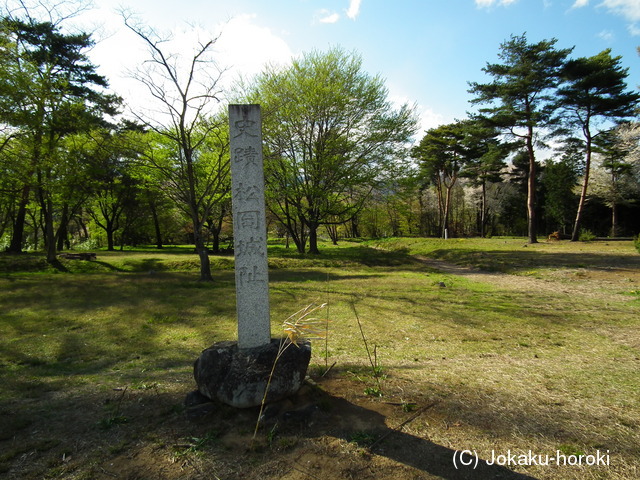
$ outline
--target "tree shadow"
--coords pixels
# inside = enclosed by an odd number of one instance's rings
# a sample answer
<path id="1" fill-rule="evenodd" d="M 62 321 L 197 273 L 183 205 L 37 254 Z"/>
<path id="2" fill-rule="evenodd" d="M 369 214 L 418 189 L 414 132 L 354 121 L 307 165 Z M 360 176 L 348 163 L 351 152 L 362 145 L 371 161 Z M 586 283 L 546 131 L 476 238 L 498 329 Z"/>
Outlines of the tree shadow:
<path id="1" fill-rule="evenodd" d="M 270 406 L 280 412 L 266 420 L 262 430 L 267 433 L 277 431 L 279 435 L 294 435 L 309 439 L 318 439 L 322 437 L 336 438 L 363 448 L 366 452 L 443 479 L 452 480 L 478 479 L 535 480 L 533 477 L 515 472 L 505 467 L 474 456 L 467 452 L 463 453 L 402 431 L 401 427 L 390 428 L 386 423 L 387 417 L 379 412 L 353 403 L 346 399 L 318 389 L 314 391 L 313 398 L 310 403 L 308 394 L 297 395 L 282 402 L 285 406 L 281 409 L 276 403 Z M 432 402 L 415 411 L 414 418 L 427 411 L 438 403 Z M 215 423 L 215 414 L 207 419 L 207 423 Z M 247 412 L 236 411 L 237 419 Z"/>
<path id="2" fill-rule="evenodd" d="M 68 268 L 58 259 L 57 258 L 53 260 L 48 260 L 47 263 L 57 271 L 60 272 L 65 273 L 69 272 Z"/>
<path id="3" fill-rule="evenodd" d="M 402 464 L 445 479 L 455 480 L 470 479 L 517 479 L 522 480 L 535 478 L 517 473 L 502 466 L 494 464 L 489 464 L 486 460 L 478 459 L 467 454 L 461 457 L 460 452 L 424 439 L 406 433 L 398 429 L 389 428 L 385 422 L 385 417 L 379 413 L 354 404 L 343 398 L 329 396 L 333 409 L 341 414 L 343 425 L 360 425 L 359 419 L 366 419 L 368 424 L 368 430 L 375 432 L 375 439 L 369 448 L 371 452 Z M 352 441 L 354 434 L 349 428 L 340 432 L 335 432 L 335 436 L 347 441 Z"/>
<path id="4" fill-rule="evenodd" d="M 525 249 L 521 251 L 503 250 L 479 251 L 475 249 L 438 249 L 430 253 L 429 257 L 459 264 L 473 266 L 481 270 L 492 272 L 518 273 L 535 268 L 586 268 L 594 270 L 605 270 L 636 271 L 640 269 L 640 256 L 605 253 L 601 254 L 580 252 L 560 252 L 538 251 L 530 249 Z"/>
<path id="5" fill-rule="evenodd" d="M 103 266 L 107 271 L 118 272 L 125 272 L 125 270 L 121 268 L 107 262 L 96 260 L 92 260 L 93 263 Z"/>

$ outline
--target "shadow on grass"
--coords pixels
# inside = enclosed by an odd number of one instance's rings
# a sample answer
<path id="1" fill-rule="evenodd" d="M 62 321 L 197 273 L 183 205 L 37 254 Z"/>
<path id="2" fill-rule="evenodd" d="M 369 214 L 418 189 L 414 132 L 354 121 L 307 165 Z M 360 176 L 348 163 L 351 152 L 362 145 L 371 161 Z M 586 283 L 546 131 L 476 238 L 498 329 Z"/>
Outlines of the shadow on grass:
<path id="1" fill-rule="evenodd" d="M 309 254 L 300 254 L 294 249 L 287 249 L 281 246 L 269 246 L 269 257 L 277 268 L 278 264 L 277 259 L 286 261 L 283 266 L 288 266 L 292 263 L 296 263 L 301 266 L 314 266 L 335 267 L 359 265 L 369 267 L 394 267 L 413 264 L 416 260 L 408 253 L 408 249 L 399 249 L 392 251 L 386 251 L 358 244 L 347 244 L 336 247 L 322 249 L 319 255 Z"/>
<path id="2" fill-rule="evenodd" d="M 124 272 L 124 270 L 123 269 L 104 261 L 93 260 L 92 262 L 95 264 L 100 265 L 107 271 L 116 272 Z"/>
<path id="3" fill-rule="evenodd" d="M 432 251 L 428 256 L 458 264 L 475 267 L 487 271 L 495 271 L 509 273 L 518 273 L 536 268 L 586 268 L 598 270 L 609 270 L 613 269 L 628 270 L 640 270 L 640 255 L 618 255 L 610 253 L 601 254 L 578 252 L 556 252 L 528 250 L 524 248 L 520 251 L 516 250 L 497 250 L 479 251 L 475 249 L 440 249 Z"/>
<path id="4" fill-rule="evenodd" d="M 334 423 L 348 426 L 341 429 L 321 433 L 352 442 L 360 434 L 369 434 L 372 441 L 369 449 L 371 452 L 407 466 L 412 467 L 443 479 L 457 480 L 468 479 L 501 479 L 516 480 L 535 479 L 533 477 L 517 473 L 502 466 L 490 464 L 485 459 L 476 459 L 467 455 L 461 459 L 458 451 L 418 437 L 387 427 L 385 416 L 373 410 L 354 404 L 343 398 L 329 395 L 327 400 L 331 406 L 331 411 L 339 417 Z M 354 430 L 354 426 L 363 425 L 363 419 L 366 423 L 366 431 Z M 313 432 L 308 431 L 307 435 L 313 438 Z"/>
<path id="5" fill-rule="evenodd" d="M 44 478 L 55 467 L 69 468 L 67 473 L 84 471 L 95 478 L 102 478 L 118 456 L 120 464 L 127 459 L 138 458 L 128 466 L 131 478 L 144 473 L 146 477 L 154 477 L 154 467 L 166 473 L 177 445 L 188 443 L 185 439 L 204 438 L 215 430 L 217 438 L 252 431 L 258 409 L 237 409 L 217 404 L 209 414 L 195 423 L 186 419 L 180 407 L 186 393 L 194 387 L 190 368 L 158 363 L 150 369 L 127 377 L 103 379 L 101 390 L 71 386 L 65 382 L 64 371 L 52 381 L 29 376 L 19 381 L 17 394 L 10 402 L 0 401 L 3 428 L 0 432 L 0 472 L 11 473 L 7 478 Z M 310 420 L 293 418 L 278 425 L 276 437 L 291 435 L 312 440 L 328 437 L 358 444 L 365 451 L 443 479 L 496 479 L 530 480 L 535 477 L 513 472 L 504 466 L 488 464 L 489 456 L 477 459 L 466 454 L 462 459 L 458 451 L 422 437 L 403 432 L 399 422 L 380 412 L 386 402 L 374 402 L 368 399 L 352 401 L 334 393 L 330 381 L 322 390 L 314 389 L 312 401 L 321 407 Z M 416 402 L 416 413 L 445 417 L 451 423 L 458 422 L 491 434 L 498 448 L 505 449 L 513 435 L 520 439 L 529 438 L 535 454 L 552 454 L 556 452 L 535 451 L 541 438 L 558 445 L 574 443 L 583 433 L 573 429 L 577 425 L 596 425 L 603 420 L 591 416 L 591 412 L 558 410 L 548 404 L 543 412 L 521 405 L 519 399 L 485 402 L 496 393 L 457 385 L 455 392 L 438 395 L 438 389 L 430 388 L 418 398 L 404 397 Z M 249 473 L 279 458 L 287 458 L 275 443 L 261 454 L 249 451 L 250 436 L 246 434 L 244 448 L 237 444 L 232 448 L 220 441 L 207 447 L 210 458 L 219 458 L 245 470 L 243 478 L 258 478 Z M 328 455 L 348 473 L 366 467 L 372 475 L 364 478 L 386 478 L 379 464 L 372 463 L 366 453 L 353 452 L 346 457 L 344 446 L 326 453 L 326 441 L 323 448 L 306 449 L 307 443 L 291 447 L 296 458 L 305 454 Z M 610 445 L 605 432 L 595 434 L 590 441 L 602 451 L 608 449 L 629 458 L 637 458 L 638 448 L 627 445 Z M 188 462 L 182 464 L 179 478 L 199 478 L 197 468 Z M 305 464 L 283 461 L 288 473 L 304 472 Z M 153 458 L 135 455 L 146 445 L 153 449 Z M 350 370 L 348 365 L 332 370 L 331 377 L 339 376 L 341 370 Z M 276 430 L 268 427 L 261 435 L 272 436 Z M 361 382 L 351 382 L 351 390 L 361 388 Z M 19 461 L 25 453 L 29 454 L 30 462 Z M 73 460 L 60 463 L 65 453 Z M 117 446 L 128 445 L 121 456 Z M 401 412 L 401 417 L 408 420 L 412 415 Z M 460 447 L 474 450 L 473 445 Z M 183 379 L 176 385 L 176 376 Z M 519 446 L 511 446 L 515 453 Z M 506 449 L 495 454 L 506 454 Z"/>
<path id="6" fill-rule="evenodd" d="M 46 271 L 48 267 L 45 256 L 41 254 L 27 253 L 17 254 L 2 252 L 0 252 L 0 273 L 7 274 L 17 272 L 31 272 Z"/>
<path id="7" fill-rule="evenodd" d="M 39 390 L 39 403 L 17 399 L 11 404 L 0 404 L 0 412 L 4 415 L 11 412 L 0 435 L 0 470 L 10 478 L 30 479 L 81 474 L 87 478 L 108 478 L 116 472 L 128 478 L 201 478 L 202 470 L 191 461 L 175 462 L 176 456 L 185 454 L 193 439 L 216 438 L 192 454 L 205 453 L 207 459 L 233 465 L 235 478 L 262 478 L 281 478 L 266 474 L 269 464 L 281 458 L 286 473 L 305 472 L 307 465 L 290 461 L 286 451 L 279 450 L 277 440 L 262 451 L 251 450 L 251 435 L 238 432 L 252 432 L 258 409 L 238 409 L 216 403 L 206 416 L 189 420 L 180 407 L 191 384 L 186 382 L 175 388 L 176 371 L 157 369 L 143 378 L 120 383 L 110 382 L 108 390 L 62 390 L 55 396 L 46 395 L 46 385 L 34 384 L 32 389 Z M 322 471 L 323 478 L 354 478 L 353 473 L 361 469 L 371 474 L 362 478 L 385 478 L 385 466 L 371 462 L 371 453 L 396 463 L 394 469 L 404 466 L 445 479 L 485 479 L 530 480 L 534 478 L 514 472 L 504 467 L 466 457 L 464 466 L 455 450 L 387 426 L 385 415 L 328 392 L 316 391 L 314 401 L 323 406 L 310 422 L 295 419 L 280 424 L 274 438 L 303 438 L 321 442 L 309 449 L 307 441 L 290 447 L 294 456 L 317 455 L 329 471 Z M 367 453 L 342 447 L 321 454 L 322 437 L 335 438 L 351 444 L 370 438 L 373 442 L 361 445 Z M 237 440 L 233 445 L 225 444 L 224 438 L 229 435 Z M 216 464 L 212 463 L 209 473 L 216 474 Z M 30 462 L 20 461 L 27 454 Z M 154 455 L 144 454 L 150 447 Z"/>
<path id="8" fill-rule="evenodd" d="M 6 274 L 27 273 L 50 273 L 54 271 L 76 273 L 135 272 L 139 273 L 173 271 L 199 271 L 199 260 L 192 248 L 176 247 L 159 250 L 142 248 L 122 251 L 98 251 L 98 260 L 72 260 L 56 261 L 55 265 L 47 264 L 43 253 L 28 253 L 17 255 L 0 253 L 0 273 Z M 339 267 L 352 266 L 377 267 L 396 267 L 415 264 L 415 260 L 405 250 L 385 251 L 358 244 L 348 243 L 340 246 L 322 249 L 320 255 L 300 254 L 294 249 L 288 249 L 280 245 L 270 245 L 268 249 L 269 265 L 271 269 Z M 210 254 L 211 271 L 233 269 L 233 256 L 221 254 Z"/>

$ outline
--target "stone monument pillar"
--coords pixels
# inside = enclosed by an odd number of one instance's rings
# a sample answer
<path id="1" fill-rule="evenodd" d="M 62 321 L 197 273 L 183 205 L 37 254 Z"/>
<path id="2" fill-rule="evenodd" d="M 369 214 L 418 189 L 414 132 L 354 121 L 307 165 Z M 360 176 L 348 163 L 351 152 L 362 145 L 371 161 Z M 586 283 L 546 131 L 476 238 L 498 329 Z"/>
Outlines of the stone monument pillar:
<path id="1" fill-rule="evenodd" d="M 264 178 L 261 131 L 261 118 L 260 105 L 229 105 L 230 143 L 232 194 L 232 206 L 234 241 L 236 293 L 236 302 L 238 322 L 238 345 L 240 349 L 259 347 L 270 343 L 270 323 L 267 248 L 267 235 L 265 221 Z"/>
<path id="2" fill-rule="evenodd" d="M 311 355 L 311 346 L 307 340 L 282 350 L 284 340 L 279 338 L 271 339 L 269 303 L 266 223 L 264 193 L 264 176 L 261 137 L 260 105 L 229 105 L 232 194 L 232 209 L 234 232 L 235 273 L 237 301 L 238 342 L 226 341 L 219 342 L 204 350 L 194 364 L 194 375 L 198 388 L 197 395 L 239 408 L 259 406 L 265 397 L 267 402 L 275 401 L 296 393 L 304 380 Z M 187 402 L 192 402 L 194 395 L 187 396 Z"/>

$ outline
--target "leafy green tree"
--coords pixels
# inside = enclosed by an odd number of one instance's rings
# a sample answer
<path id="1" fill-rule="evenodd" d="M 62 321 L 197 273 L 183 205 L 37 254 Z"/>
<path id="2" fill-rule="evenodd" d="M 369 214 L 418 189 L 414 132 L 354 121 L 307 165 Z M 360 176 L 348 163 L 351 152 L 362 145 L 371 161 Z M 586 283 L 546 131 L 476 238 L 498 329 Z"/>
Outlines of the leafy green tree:
<path id="1" fill-rule="evenodd" d="M 8 138 L 12 135 L 8 134 L 0 137 L 0 143 L 2 146 L 0 149 L 0 237 L 1 249 L 8 246 L 9 232 L 11 231 L 12 219 L 15 218 L 17 210 L 17 203 L 21 190 L 20 186 L 25 182 L 22 174 L 21 163 L 18 158 L 21 151 L 21 146 L 19 140 Z"/>
<path id="2" fill-rule="evenodd" d="M 395 110 L 388 98 L 388 92 L 381 77 L 371 77 L 362 70 L 362 59 L 357 55 L 335 48 L 325 53 L 315 52 L 305 54 L 286 69 L 269 68 L 256 79 L 255 90 L 250 96 L 251 101 L 262 104 L 265 151 L 265 172 L 269 208 L 287 228 L 300 252 L 305 252 L 308 233 L 309 253 L 318 254 L 317 231 L 321 225 L 338 221 L 347 222 L 357 214 L 391 161 L 402 157 L 406 145 L 416 129 L 417 120 L 413 110 L 407 104 Z"/>
<path id="3" fill-rule="evenodd" d="M 490 163 L 495 163 L 497 158 L 498 145 L 495 139 L 497 134 L 494 129 L 483 127 L 480 122 L 470 119 L 440 126 L 429 130 L 420 142 L 413 150 L 413 156 L 419 161 L 424 177 L 435 185 L 438 196 L 438 202 L 441 215 L 441 224 L 440 233 L 443 238 L 449 229 L 449 223 L 452 204 L 452 194 L 459 179 L 464 176 L 485 176 Z M 497 163 L 491 168 L 498 168 Z"/>
<path id="4" fill-rule="evenodd" d="M 200 279 L 207 282 L 212 279 L 208 259 L 209 251 L 206 244 L 206 238 L 211 229 L 213 221 L 228 202 L 230 193 L 228 138 L 228 129 L 222 121 L 216 119 L 217 131 L 205 126 L 192 134 L 205 135 L 190 163 L 190 174 L 185 167 L 185 161 L 176 142 L 167 136 L 155 131 L 147 132 L 144 136 L 145 148 L 139 159 L 139 171 L 136 176 L 144 179 L 145 188 L 159 200 L 163 197 L 157 197 L 159 192 L 169 198 L 185 218 L 189 220 L 194 243 L 198 243 L 205 252 L 198 250 L 200 261 Z M 194 230 L 194 225 L 198 225 L 199 231 Z M 205 256 L 206 262 L 202 263 Z"/>
<path id="5" fill-rule="evenodd" d="M 500 195 L 500 215 L 499 228 L 500 234 L 526 236 L 528 231 L 529 224 L 527 210 L 527 203 L 529 183 L 529 156 L 527 151 L 520 149 L 510 158 L 510 162 L 506 170 L 504 178 L 505 188 L 499 189 Z M 536 190 L 534 193 L 536 200 L 539 198 L 539 186 L 540 169 L 536 168 L 535 173 L 537 177 L 535 182 Z M 536 209 L 539 208 L 539 202 L 536 201 Z M 536 216 L 540 213 L 536 210 Z"/>
<path id="6" fill-rule="evenodd" d="M 6 15 L 0 21 L 3 84 L 0 88 L 1 122 L 11 127 L 14 135 L 20 136 L 29 150 L 23 157 L 26 171 L 13 227 L 10 251 L 21 252 L 25 220 L 32 192 L 35 192 L 44 220 L 45 241 L 48 261 L 53 262 L 56 258 L 56 242 L 55 219 L 60 216 L 59 202 L 61 186 L 74 171 L 61 162 L 60 145 L 64 137 L 105 124 L 106 116 L 115 114 L 120 99 L 104 92 L 108 85 L 105 78 L 97 74 L 95 66 L 90 63 L 85 53 L 93 44 L 90 35 L 85 33 L 64 34 L 59 25 L 51 22 L 41 22 L 29 17 L 22 19 Z"/>
<path id="7" fill-rule="evenodd" d="M 139 182 L 135 177 L 132 165 L 136 157 L 134 144 L 136 132 L 129 132 L 125 129 L 111 130 L 94 130 L 89 135 L 75 136 L 69 144 L 69 154 L 79 160 L 86 170 L 86 180 L 81 188 L 90 199 L 86 204 L 88 213 L 96 224 L 105 231 L 107 242 L 107 249 L 112 252 L 115 248 L 114 243 L 115 233 L 124 226 L 124 211 L 135 202 L 136 196 L 140 193 Z M 128 139 L 133 136 L 133 140 Z"/>
<path id="8" fill-rule="evenodd" d="M 540 133 L 553 124 L 553 93 L 559 82 L 561 69 L 571 49 L 555 49 L 556 39 L 546 40 L 530 44 L 524 34 L 520 36 L 511 36 L 510 40 L 501 43 L 499 57 L 503 62 L 494 64 L 488 63 L 482 70 L 494 79 L 489 83 L 471 82 L 469 92 L 477 96 L 471 102 L 475 104 L 491 104 L 479 110 L 479 115 L 496 127 L 523 143 L 528 157 L 529 169 L 527 189 L 527 204 L 528 238 L 530 243 L 537 243 L 536 206 L 536 170 L 537 166 L 535 148 L 540 142 Z"/>
<path id="9" fill-rule="evenodd" d="M 610 236 L 615 237 L 618 233 L 619 228 L 618 221 L 618 207 L 622 205 L 628 205 L 637 200 L 640 193 L 640 160 L 638 156 L 640 141 L 640 127 L 636 124 L 624 124 L 607 132 L 603 132 L 595 141 L 594 152 L 597 160 L 593 174 L 592 192 L 594 196 L 601 198 L 611 211 L 611 223 Z"/>
<path id="10" fill-rule="evenodd" d="M 419 221 L 417 177 L 402 169 L 397 171 L 395 178 L 386 181 L 374 189 L 362 210 L 358 215 L 359 227 L 370 237 L 378 237 L 411 235 L 419 233 Z"/>
<path id="11" fill-rule="evenodd" d="M 627 90 L 626 80 L 629 71 L 621 67 L 621 57 L 611 57 L 611 50 L 607 49 L 592 57 L 585 57 L 569 60 L 564 67 L 562 72 L 565 83 L 558 91 L 560 107 L 566 112 L 565 122 L 569 127 L 582 132 L 585 153 L 583 182 L 572 234 L 572 241 L 577 241 L 585 204 L 587 197 L 594 140 L 602 133 L 609 129 L 611 122 L 617 122 L 634 115 L 640 98 L 640 94 Z"/>
<path id="12" fill-rule="evenodd" d="M 468 140 L 472 149 L 468 162 L 463 172 L 463 176 L 469 179 L 470 186 L 480 187 L 480 199 L 478 225 L 481 238 L 485 236 L 489 221 L 488 188 L 490 184 L 502 181 L 502 175 L 506 164 L 505 160 L 511 145 L 499 143 L 498 132 L 494 127 L 488 127 L 481 122 L 470 125 L 472 132 Z"/>
<path id="13" fill-rule="evenodd" d="M 419 161 L 424 176 L 436 187 L 440 217 L 440 236 L 445 239 L 449 226 L 449 218 L 451 207 L 451 197 L 452 191 L 458 179 L 467 159 L 463 141 L 464 137 L 464 131 L 460 122 L 444 125 L 428 130 L 418 145 L 413 149 L 413 156 Z"/>
<path id="14" fill-rule="evenodd" d="M 541 181 L 544 191 L 544 200 L 543 207 L 546 221 L 551 224 L 551 228 L 560 232 L 566 234 L 567 228 L 571 223 L 571 215 L 575 212 L 576 200 L 576 195 L 574 191 L 578 178 L 578 174 L 577 161 L 575 157 L 575 150 L 567 148 L 561 158 L 556 161 L 552 159 L 547 160 L 544 167 Z"/>

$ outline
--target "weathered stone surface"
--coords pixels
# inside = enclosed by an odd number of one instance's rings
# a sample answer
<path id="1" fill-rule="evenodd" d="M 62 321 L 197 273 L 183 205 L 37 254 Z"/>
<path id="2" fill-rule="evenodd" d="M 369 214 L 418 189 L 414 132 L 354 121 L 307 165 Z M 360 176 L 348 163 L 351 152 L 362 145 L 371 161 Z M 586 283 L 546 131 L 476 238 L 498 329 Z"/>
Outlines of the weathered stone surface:
<path id="1" fill-rule="evenodd" d="M 263 155 L 262 150 L 260 105 L 229 105 L 229 112 L 233 227 L 236 289 L 236 300 L 238 323 L 238 342 L 241 349 L 253 348 L 269 344 L 271 338 L 268 282 L 267 231 L 265 217 Z"/>
<path id="2" fill-rule="evenodd" d="M 257 406 L 261 404 L 271 371 L 277 356 L 281 340 L 273 338 L 269 344 L 248 349 L 239 349 L 237 342 L 225 341 L 217 343 L 202 352 L 194 366 L 194 375 L 199 392 L 207 397 L 235 407 L 243 408 Z M 267 403 L 285 398 L 296 393 L 304 380 L 311 355 L 311 347 L 309 342 L 299 342 L 298 346 L 289 344 L 277 361 L 267 396 Z"/>

